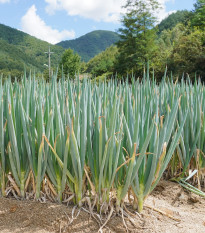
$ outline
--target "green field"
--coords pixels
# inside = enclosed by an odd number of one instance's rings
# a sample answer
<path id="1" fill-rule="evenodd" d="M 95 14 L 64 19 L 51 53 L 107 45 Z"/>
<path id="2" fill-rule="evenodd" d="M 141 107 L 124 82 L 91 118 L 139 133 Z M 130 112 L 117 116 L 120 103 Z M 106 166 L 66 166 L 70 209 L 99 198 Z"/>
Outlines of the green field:
<path id="1" fill-rule="evenodd" d="M 44 195 L 48 198 L 61 202 L 69 198 L 75 204 L 82 207 L 88 200 L 100 211 L 115 210 L 118 212 L 122 211 L 124 206 L 124 200 L 127 194 L 133 196 L 132 208 L 142 211 L 144 200 L 156 186 L 165 172 L 172 178 L 179 179 L 184 186 L 183 180 L 188 174 L 189 170 L 198 169 L 198 177 L 200 182 L 200 171 L 205 165 L 205 122 L 204 118 L 205 100 L 205 86 L 198 81 L 192 84 L 189 80 L 183 80 L 179 83 L 165 77 L 158 85 L 155 80 L 150 80 L 148 74 L 141 81 L 132 78 L 132 82 L 112 80 L 101 82 L 97 84 L 86 79 L 70 81 L 63 78 L 57 82 L 54 75 L 50 84 L 32 75 L 26 76 L 19 82 L 12 83 L 9 79 L 0 82 L 0 140 L 0 162 L 1 194 L 7 197 L 9 189 L 16 196 L 23 198 L 29 193 L 38 201 Z M 197 189 L 190 187 L 193 191 L 199 193 Z"/>

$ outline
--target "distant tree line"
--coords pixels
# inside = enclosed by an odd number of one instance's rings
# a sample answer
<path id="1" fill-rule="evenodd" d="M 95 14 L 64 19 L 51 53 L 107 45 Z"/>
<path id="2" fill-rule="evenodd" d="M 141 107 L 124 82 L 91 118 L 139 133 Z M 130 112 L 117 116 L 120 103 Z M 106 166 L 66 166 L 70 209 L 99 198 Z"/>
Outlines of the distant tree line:
<path id="1" fill-rule="evenodd" d="M 193 80 L 195 76 L 200 77 L 205 79 L 205 0 L 197 0 L 192 11 L 178 11 L 170 15 L 159 24 L 160 25 L 155 26 L 157 21 L 155 12 L 159 9 L 160 5 L 156 0 L 128 0 L 125 6 L 127 12 L 121 19 L 122 26 L 118 31 L 120 38 L 118 43 L 108 48 L 103 52 L 99 54 L 81 67 L 81 72 L 85 72 L 89 73 L 94 77 L 98 77 L 106 74 L 108 77 L 112 75 L 118 74 L 118 77 L 127 76 L 127 74 L 133 74 L 137 77 L 142 77 L 143 68 L 149 61 L 150 69 L 154 71 L 157 77 L 162 77 L 166 68 L 171 72 L 175 78 L 184 76 L 188 74 Z M 66 70 L 75 70 L 75 67 L 68 68 L 68 64 L 63 68 Z M 76 69 L 80 69 L 80 64 L 76 65 Z M 63 60 L 60 64 L 64 64 Z"/>

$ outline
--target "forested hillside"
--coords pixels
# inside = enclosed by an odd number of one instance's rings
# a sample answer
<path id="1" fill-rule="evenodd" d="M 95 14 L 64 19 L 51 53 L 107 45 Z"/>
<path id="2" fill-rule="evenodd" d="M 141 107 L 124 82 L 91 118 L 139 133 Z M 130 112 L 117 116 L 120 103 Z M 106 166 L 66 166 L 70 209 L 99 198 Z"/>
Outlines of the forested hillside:
<path id="1" fill-rule="evenodd" d="M 105 50 L 105 49 L 113 44 L 119 40 L 119 37 L 117 33 L 110 31 L 101 30 L 97 30 L 89 33 L 76 39 L 72 40 L 63 41 L 57 44 L 61 46 L 66 49 L 70 48 L 72 49 L 80 55 L 83 61 L 87 62 L 96 55 Z"/>
<path id="2" fill-rule="evenodd" d="M 118 34 L 110 31 L 95 31 L 87 34 L 77 39 L 69 41 L 65 41 L 61 42 L 57 45 L 53 45 L 46 42 L 38 39 L 25 33 L 16 29 L 0 24 L 0 72 L 6 74 L 6 75 L 11 74 L 18 77 L 23 73 L 25 68 L 29 71 L 31 69 L 41 73 L 48 69 L 43 65 L 48 63 L 48 58 L 45 52 L 48 51 L 49 45 L 53 53 L 51 58 L 52 63 L 52 67 L 55 69 L 59 64 L 61 60 L 63 53 L 66 49 L 70 47 L 81 56 L 81 60 L 86 61 L 98 54 L 114 43 L 119 39 Z"/>
<path id="3" fill-rule="evenodd" d="M 23 32 L 4 25 L 0 23 L 0 71 L 6 74 L 10 73 L 14 76 L 20 77 L 25 68 L 28 70 L 32 69 L 38 72 L 43 72 L 47 68 L 43 65 L 48 63 L 48 59 L 46 54 L 44 52 L 48 51 L 49 46 L 51 46 L 51 50 L 55 53 L 52 56 L 52 65 L 57 66 L 60 60 L 62 52 L 65 50 L 59 46 L 52 45 L 44 41 L 38 39 L 27 34 Z"/>
<path id="4" fill-rule="evenodd" d="M 174 13 L 171 14 L 160 22 L 157 27 L 158 27 L 158 34 L 165 30 L 170 30 L 175 27 L 178 23 L 183 23 L 181 24 L 187 25 L 191 18 L 193 14 L 191 11 L 183 10 L 182 11 L 178 11 Z"/>

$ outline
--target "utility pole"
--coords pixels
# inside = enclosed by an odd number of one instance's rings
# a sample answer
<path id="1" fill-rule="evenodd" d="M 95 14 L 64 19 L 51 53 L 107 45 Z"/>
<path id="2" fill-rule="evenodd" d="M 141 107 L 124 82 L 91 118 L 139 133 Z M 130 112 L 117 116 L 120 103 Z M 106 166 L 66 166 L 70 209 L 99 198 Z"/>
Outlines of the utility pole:
<path id="1" fill-rule="evenodd" d="M 48 52 L 44 52 L 47 54 L 48 54 L 48 59 L 49 59 L 48 63 L 49 73 L 49 81 L 51 77 L 51 59 L 50 58 L 51 54 L 55 53 L 50 51 L 50 45 L 49 48 Z"/>

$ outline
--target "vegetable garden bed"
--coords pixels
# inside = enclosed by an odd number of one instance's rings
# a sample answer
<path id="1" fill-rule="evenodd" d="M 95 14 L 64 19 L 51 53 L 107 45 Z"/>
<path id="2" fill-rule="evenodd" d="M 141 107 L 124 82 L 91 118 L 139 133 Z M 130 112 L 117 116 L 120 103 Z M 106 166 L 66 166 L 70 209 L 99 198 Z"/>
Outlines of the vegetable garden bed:
<path id="1" fill-rule="evenodd" d="M 191 181 L 200 188 L 204 180 L 205 154 L 205 121 L 204 117 L 205 103 L 205 92 L 204 85 L 197 81 L 193 84 L 189 81 L 174 82 L 165 78 L 158 85 L 154 80 L 150 81 L 148 73 L 141 82 L 133 79 L 131 83 L 114 80 L 97 84 L 85 79 L 69 80 L 61 79 L 58 83 L 54 75 L 50 84 L 31 76 L 25 77 L 19 82 L 11 83 L 10 79 L 0 83 L 0 142 L 0 181 L 1 193 L 3 197 L 12 196 L 18 199 L 33 199 L 43 202 L 49 201 L 74 205 L 88 212 L 103 230 L 114 215 L 121 216 L 124 227 L 129 230 L 124 218 L 132 219 L 133 213 L 142 213 L 146 201 L 159 182 L 165 171 L 168 176 L 195 192 L 203 196 L 204 193 L 189 185 L 185 179 L 191 171 L 195 170 Z"/>

